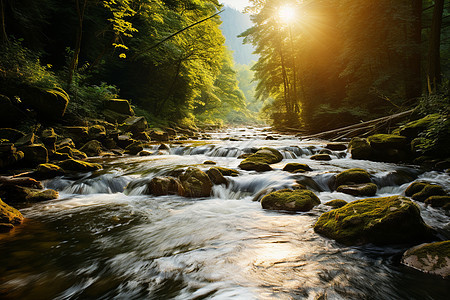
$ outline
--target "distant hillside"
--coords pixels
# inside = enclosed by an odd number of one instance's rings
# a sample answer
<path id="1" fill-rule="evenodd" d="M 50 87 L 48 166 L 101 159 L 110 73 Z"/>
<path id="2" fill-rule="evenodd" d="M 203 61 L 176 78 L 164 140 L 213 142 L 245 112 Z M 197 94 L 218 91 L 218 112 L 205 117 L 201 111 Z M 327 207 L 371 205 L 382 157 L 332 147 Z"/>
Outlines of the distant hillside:
<path id="1" fill-rule="evenodd" d="M 221 14 L 222 22 L 221 29 L 226 39 L 226 45 L 233 51 L 233 55 L 235 62 L 241 64 L 246 65 L 250 65 L 251 61 L 256 61 L 259 57 L 251 53 L 254 51 L 252 46 L 247 44 L 243 46 L 243 39 L 236 37 L 247 29 L 252 26 L 249 16 L 229 7 L 225 7 L 225 11 Z"/>

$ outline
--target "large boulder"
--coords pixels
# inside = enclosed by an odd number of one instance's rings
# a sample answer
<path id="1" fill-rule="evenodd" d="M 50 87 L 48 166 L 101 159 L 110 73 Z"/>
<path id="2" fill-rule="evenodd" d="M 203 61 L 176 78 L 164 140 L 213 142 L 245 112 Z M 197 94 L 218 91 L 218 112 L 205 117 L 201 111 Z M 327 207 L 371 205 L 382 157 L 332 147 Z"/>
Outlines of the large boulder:
<path id="1" fill-rule="evenodd" d="M 109 110 L 119 114 L 131 116 L 134 115 L 134 111 L 132 109 L 129 101 L 124 99 L 109 99 L 111 100 L 106 100 L 104 103 L 104 109 Z"/>
<path id="2" fill-rule="evenodd" d="M 83 152 L 89 156 L 99 156 L 102 152 L 102 145 L 99 141 L 95 140 L 91 140 L 85 144 L 80 148 L 80 151 Z"/>
<path id="3" fill-rule="evenodd" d="M 445 190 L 444 190 L 442 186 L 435 184 L 423 183 L 419 182 L 417 183 L 413 183 L 409 186 L 405 192 L 405 195 L 411 195 L 412 199 L 417 201 L 424 202 L 430 197 L 435 196 L 446 196 L 447 194 Z"/>
<path id="4" fill-rule="evenodd" d="M 3 199 L 9 204 L 13 203 L 30 202 L 37 202 L 50 200 L 57 199 L 59 195 L 57 191 L 50 189 L 45 190 L 28 187 L 16 185 L 8 184 L 3 184 L 0 188 L 0 194 Z"/>
<path id="5" fill-rule="evenodd" d="M 409 158 L 411 146 L 407 138 L 403 136 L 396 135 L 390 134 L 378 134 L 367 137 L 371 148 L 374 150 L 374 160 L 378 161 L 393 162 L 405 161 Z"/>
<path id="6" fill-rule="evenodd" d="M 235 177 L 239 175 L 240 174 L 238 170 L 227 168 L 215 166 L 214 168 L 220 171 L 223 176 L 230 176 Z"/>
<path id="7" fill-rule="evenodd" d="M 178 195 L 183 196 L 185 195 L 185 191 L 182 184 L 179 179 L 171 177 L 155 177 L 147 185 L 149 193 L 156 196 L 169 195 Z"/>
<path id="8" fill-rule="evenodd" d="M 188 197 L 209 197 L 211 194 L 213 185 L 210 179 L 206 173 L 197 168 L 189 167 L 180 177 L 181 182 L 185 190 L 185 195 Z"/>
<path id="9" fill-rule="evenodd" d="M 105 118 L 105 120 L 109 122 L 114 124 L 118 124 L 123 123 L 126 119 L 130 117 L 130 115 L 118 113 L 114 111 L 107 109 L 106 109 L 102 112 Z"/>
<path id="10" fill-rule="evenodd" d="M 296 163 L 289 163 L 284 166 L 283 171 L 286 171 L 292 173 L 296 173 L 309 171 L 313 170 L 306 164 Z"/>
<path id="11" fill-rule="evenodd" d="M 158 141 L 162 142 L 170 140 L 169 139 L 169 135 L 167 132 L 160 130 L 153 130 L 149 132 L 149 137 L 154 141 Z"/>
<path id="12" fill-rule="evenodd" d="M 220 171 L 219 169 L 212 167 L 214 168 L 211 168 L 206 172 L 209 177 L 214 184 L 219 185 L 223 184 L 227 185 L 228 183 L 227 179 L 226 179 Z"/>
<path id="13" fill-rule="evenodd" d="M 32 144 L 34 145 L 29 145 L 21 147 L 18 149 L 24 153 L 24 157 L 23 162 L 24 163 L 31 166 L 34 166 L 48 162 L 48 152 L 44 145 L 38 144 Z"/>
<path id="14" fill-rule="evenodd" d="M 322 214 L 314 226 L 316 232 L 346 245 L 357 245 L 370 243 L 379 244 L 396 244 L 426 241 L 433 238 L 433 232 L 431 228 L 426 225 L 420 215 L 420 211 L 417 205 L 407 198 L 400 196 L 392 196 L 383 198 L 373 198 L 358 200 L 350 203 L 338 209 Z"/>
<path id="15" fill-rule="evenodd" d="M 358 138 L 353 138 L 349 144 L 349 150 L 351 154 L 351 158 L 353 159 L 366 160 L 372 160 L 373 158 L 374 152 L 366 138 L 360 138 L 356 137 Z"/>
<path id="16" fill-rule="evenodd" d="M 440 276 L 446 278 L 450 278 L 450 241 L 444 241 L 442 242 L 437 242 L 419 245 L 412 248 L 406 251 L 403 255 L 401 262 L 405 265 L 423 272 Z"/>
<path id="17" fill-rule="evenodd" d="M 142 132 L 146 130 L 148 126 L 147 121 L 144 117 L 131 116 L 125 120 L 121 126 L 121 128 L 125 131 L 133 133 L 133 134 Z"/>
<path id="18" fill-rule="evenodd" d="M 298 189 L 294 190 L 290 189 L 283 189 L 278 191 L 272 192 L 268 194 L 261 199 L 261 204 L 264 209 L 275 210 L 298 211 L 304 212 L 311 210 L 315 206 L 320 204 L 320 200 L 312 191 L 303 189 Z"/>
<path id="19" fill-rule="evenodd" d="M 350 185 L 357 184 L 370 183 L 371 181 L 370 175 L 366 170 L 358 168 L 353 168 L 355 169 L 350 169 L 342 172 L 337 175 L 336 174 L 335 187 L 337 188 L 342 185 Z"/>
<path id="20" fill-rule="evenodd" d="M 344 200 L 340 199 L 336 199 L 329 201 L 324 204 L 324 205 L 329 206 L 333 208 L 340 208 L 348 204 L 349 203 Z"/>
<path id="21" fill-rule="evenodd" d="M 41 139 L 48 151 L 52 153 L 56 151 L 56 144 L 57 136 L 53 128 L 48 128 L 44 130 L 43 130 L 41 134 Z"/>
<path id="22" fill-rule="evenodd" d="M 342 143 L 329 143 L 324 147 L 327 149 L 334 151 L 343 151 L 347 150 L 347 145 Z"/>
<path id="23" fill-rule="evenodd" d="M 99 124 L 91 126 L 88 129 L 89 139 L 96 140 L 103 140 L 105 139 L 107 135 L 105 127 L 102 125 L 97 125 Z"/>
<path id="24" fill-rule="evenodd" d="M 377 191 L 377 187 L 378 186 L 373 183 L 362 183 L 364 184 L 346 185 L 340 185 L 337 189 L 336 191 L 351 195 L 358 197 L 364 196 L 368 197 L 375 196 Z"/>
<path id="25" fill-rule="evenodd" d="M 89 138 L 89 128 L 85 126 L 66 126 L 65 128 L 64 126 L 65 135 L 78 145 L 80 145 L 86 142 Z"/>
<path id="26" fill-rule="evenodd" d="M 125 153 L 133 155 L 136 155 L 142 151 L 144 150 L 142 142 L 136 141 L 134 142 L 125 148 Z"/>
<path id="27" fill-rule="evenodd" d="M 52 178 L 58 176 L 64 175 L 66 173 L 65 172 L 62 168 L 58 166 L 53 164 L 48 163 L 46 164 L 42 164 L 38 165 L 37 169 L 34 171 L 32 177 L 37 179 L 40 180 Z"/>
<path id="28" fill-rule="evenodd" d="M 429 125 L 437 120 L 441 117 L 440 114 L 432 114 L 425 117 L 408 123 L 404 125 L 399 128 L 399 132 L 401 136 L 404 136 L 411 140 L 415 138 L 419 135 L 419 133 L 428 128 Z"/>
<path id="29" fill-rule="evenodd" d="M 13 227 L 22 223 L 24 218 L 20 212 L 16 209 L 12 207 L 5 203 L 0 199 L 0 232 L 7 232 L 14 228 Z"/>
<path id="30" fill-rule="evenodd" d="M 278 163 L 278 162 L 282 161 L 283 157 L 281 153 L 277 150 L 272 148 L 265 147 L 260 149 L 255 153 L 251 155 L 245 159 L 240 163 L 239 168 L 246 170 L 254 170 L 260 172 L 268 171 L 272 170 L 270 164 Z"/>
<path id="31" fill-rule="evenodd" d="M 328 161 L 332 160 L 332 159 L 330 155 L 325 153 L 321 153 L 323 154 L 317 154 L 310 157 L 310 159 L 320 161 Z"/>
<path id="32" fill-rule="evenodd" d="M 69 158 L 80 159 L 86 159 L 88 156 L 83 152 L 77 149 L 73 148 L 69 146 L 63 146 L 65 147 L 60 148 L 56 151 L 58 151 L 57 153 L 65 154 L 69 155 Z"/>
<path id="33" fill-rule="evenodd" d="M 102 167 L 101 165 L 96 163 L 91 163 L 79 160 L 69 159 L 63 161 L 59 163 L 59 165 L 65 172 L 69 171 L 78 172 L 88 172 L 95 171 L 103 168 Z"/>
<path id="34" fill-rule="evenodd" d="M 26 86 L 19 90 L 19 95 L 21 99 L 22 104 L 27 107 L 35 110 L 41 119 L 49 120 L 59 120 L 65 113 L 65 111 L 70 99 L 68 95 L 64 90 L 60 89 L 44 89 L 33 87 Z"/>
<path id="35" fill-rule="evenodd" d="M 442 207 L 447 210 L 450 209 L 450 196 L 446 195 L 442 196 L 432 196 L 428 197 L 425 201 L 425 204 L 435 208 Z"/>

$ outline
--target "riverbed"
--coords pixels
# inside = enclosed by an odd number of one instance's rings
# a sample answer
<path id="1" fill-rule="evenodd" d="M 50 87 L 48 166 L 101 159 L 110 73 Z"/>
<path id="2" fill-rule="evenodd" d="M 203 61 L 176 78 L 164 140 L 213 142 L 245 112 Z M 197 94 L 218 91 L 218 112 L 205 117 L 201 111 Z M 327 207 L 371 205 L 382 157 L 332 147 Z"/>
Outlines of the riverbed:
<path id="1" fill-rule="evenodd" d="M 332 209 L 323 204 L 329 200 L 342 199 L 351 202 L 360 198 L 332 191 L 328 184 L 335 174 L 350 168 L 365 168 L 378 186 L 377 197 L 403 194 L 409 184 L 417 179 L 441 184 L 448 192 L 450 188 L 450 176 L 444 172 L 427 171 L 415 166 L 354 160 L 344 151 L 332 151 L 332 161 L 314 161 L 309 158 L 324 148 L 325 142 L 272 133 L 263 128 L 236 128 L 209 133 L 212 139 L 169 144 L 170 149 L 160 151 L 157 145 L 147 150 L 155 154 L 147 157 L 132 156 L 93 159 L 105 166 L 102 171 L 56 178 L 44 182 L 45 186 L 59 191 L 60 199 L 35 204 L 20 209 L 27 221 L 12 232 L 0 236 L 0 299 L 326 299 L 446 299 L 450 293 L 450 281 L 410 269 L 400 264 L 401 254 L 412 245 L 403 245 L 347 247 L 314 233 L 313 226 L 321 214 Z M 155 176 L 173 175 L 190 165 L 207 171 L 211 166 L 203 164 L 207 160 L 216 162 L 218 166 L 239 170 L 239 177 L 228 177 L 229 185 L 214 186 L 212 196 L 204 198 L 186 198 L 178 196 L 146 196 L 146 184 Z M 263 190 L 293 187 L 299 181 L 317 194 L 322 204 L 305 213 L 292 213 L 263 210 L 254 197 Z M 273 171 L 261 173 L 240 170 L 238 156 L 264 146 L 279 149 L 284 157 L 282 162 L 272 165 Z M 448 212 L 419 204 L 423 220 L 447 240 L 450 236 L 450 222 Z M 289 162 L 307 163 L 313 171 L 301 174 L 292 174 L 281 170 Z M 276 139 L 266 141 L 268 135 Z"/>

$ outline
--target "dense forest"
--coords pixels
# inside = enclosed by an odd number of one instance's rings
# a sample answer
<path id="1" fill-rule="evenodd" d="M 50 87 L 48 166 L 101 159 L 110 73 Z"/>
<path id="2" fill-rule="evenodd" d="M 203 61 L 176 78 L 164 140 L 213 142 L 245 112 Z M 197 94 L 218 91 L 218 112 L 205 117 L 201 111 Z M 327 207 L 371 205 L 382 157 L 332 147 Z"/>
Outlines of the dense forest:
<path id="1" fill-rule="evenodd" d="M 441 0 L 433 1 L 359 1 L 341 0 L 293 1 L 275 0 L 259 1 L 253 0 L 248 12 L 252 14 L 253 27 L 241 35 L 256 47 L 260 59 L 254 67 L 258 84 L 256 96 L 262 100 L 273 99 L 264 107 L 264 114 L 279 126 L 301 127 L 316 132 L 362 121 L 412 108 L 420 104 L 431 112 L 433 106 L 438 111 L 437 104 L 441 102 L 441 107 L 448 105 L 448 81 L 450 72 L 450 2 Z"/>
<path id="2" fill-rule="evenodd" d="M 220 16 L 215 14 L 223 7 L 216 0 L 206 1 L 193 0 L 177 1 L 132 0 L 114 1 L 81 0 L 69 1 L 48 0 L 39 2 L 26 0 L 1 0 L 1 59 L 0 66 L 2 79 L 0 85 L 1 94 L 9 98 L 13 106 L 28 115 L 29 108 L 34 108 L 28 102 L 36 88 L 55 93 L 70 100 L 67 109 L 64 121 L 79 122 L 88 117 L 95 118 L 101 116 L 102 103 L 105 99 L 121 97 L 130 100 L 135 107 L 136 114 L 144 115 L 153 124 L 162 126 L 177 123 L 193 124 L 195 122 L 216 123 L 240 121 L 252 119 L 246 107 L 244 95 L 239 89 L 233 59 L 224 44 L 224 37 L 219 27 L 221 23 Z M 49 121 L 48 114 L 38 114 L 40 118 Z"/>

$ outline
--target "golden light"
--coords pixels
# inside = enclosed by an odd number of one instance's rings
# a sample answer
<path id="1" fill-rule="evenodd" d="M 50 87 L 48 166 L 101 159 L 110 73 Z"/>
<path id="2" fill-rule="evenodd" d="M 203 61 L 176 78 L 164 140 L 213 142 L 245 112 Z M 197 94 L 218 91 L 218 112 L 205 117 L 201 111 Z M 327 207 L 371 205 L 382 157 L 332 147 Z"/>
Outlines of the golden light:
<path id="1" fill-rule="evenodd" d="M 296 10 L 293 6 L 289 5 L 283 5 L 285 6 L 281 6 L 278 10 L 278 15 L 281 22 L 288 24 L 293 23 L 297 16 L 296 11 Z"/>

